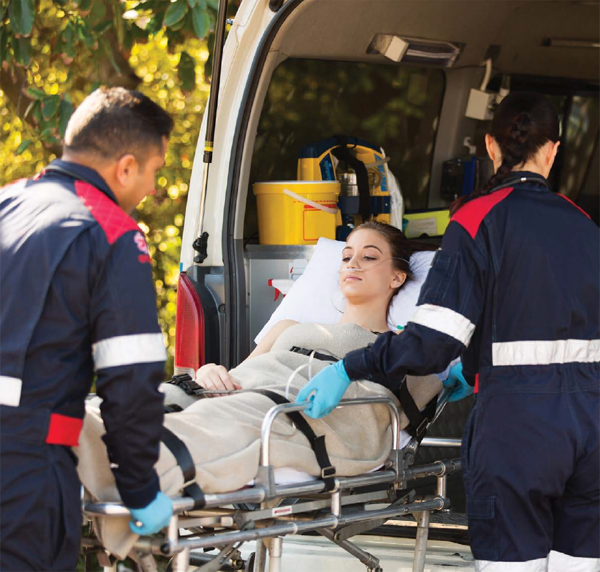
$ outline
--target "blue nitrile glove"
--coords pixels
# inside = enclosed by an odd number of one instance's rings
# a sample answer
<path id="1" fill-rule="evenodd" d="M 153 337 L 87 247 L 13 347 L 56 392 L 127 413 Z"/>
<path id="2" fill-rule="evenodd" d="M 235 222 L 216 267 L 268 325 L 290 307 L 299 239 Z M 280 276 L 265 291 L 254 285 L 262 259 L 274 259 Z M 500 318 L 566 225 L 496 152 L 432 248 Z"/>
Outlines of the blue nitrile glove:
<path id="1" fill-rule="evenodd" d="M 346 371 L 342 359 L 334 364 L 328 366 L 315 375 L 311 381 L 304 386 L 297 396 L 296 403 L 300 402 L 311 401 L 311 405 L 303 411 L 305 414 L 314 419 L 318 419 L 327 415 L 337 406 L 351 382 Z"/>
<path id="2" fill-rule="evenodd" d="M 450 394 L 447 401 L 450 402 L 458 401 L 472 394 L 475 388 L 467 382 L 462 372 L 462 363 L 459 362 L 450 368 L 449 376 L 443 382 L 444 388 L 452 388 L 453 390 Z"/>
<path id="3" fill-rule="evenodd" d="M 153 501 L 144 508 L 133 509 L 129 509 L 132 516 L 132 520 L 129 524 L 130 529 L 135 533 L 139 535 L 148 535 L 156 533 L 168 525 L 173 512 L 173 504 L 170 498 L 166 495 L 159 491 Z M 136 522 L 140 522 L 142 526 L 137 526 Z"/>

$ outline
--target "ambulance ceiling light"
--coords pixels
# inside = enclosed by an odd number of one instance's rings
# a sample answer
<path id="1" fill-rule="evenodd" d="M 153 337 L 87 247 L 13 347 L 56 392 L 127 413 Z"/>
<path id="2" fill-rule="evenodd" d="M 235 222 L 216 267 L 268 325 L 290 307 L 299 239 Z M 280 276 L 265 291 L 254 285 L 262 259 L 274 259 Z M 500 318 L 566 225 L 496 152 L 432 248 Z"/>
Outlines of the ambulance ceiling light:
<path id="1" fill-rule="evenodd" d="M 395 62 L 410 63 L 443 67 L 452 67 L 461 52 L 462 46 L 449 42 L 409 38 L 388 34 L 376 34 L 371 41 L 367 49 L 367 54 L 378 53 Z"/>

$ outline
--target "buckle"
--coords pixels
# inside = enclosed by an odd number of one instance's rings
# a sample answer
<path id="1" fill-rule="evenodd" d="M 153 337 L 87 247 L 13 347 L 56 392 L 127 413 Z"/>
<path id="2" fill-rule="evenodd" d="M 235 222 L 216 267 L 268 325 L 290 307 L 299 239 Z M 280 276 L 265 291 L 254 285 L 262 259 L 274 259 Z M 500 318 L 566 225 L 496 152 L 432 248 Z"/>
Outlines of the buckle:
<path id="1" fill-rule="evenodd" d="M 322 479 L 331 478 L 335 476 L 336 474 L 336 470 L 334 466 L 329 466 L 321 469 L 321 477 Z"/>
<path id="2" fill-rule="evenodd" d="M 424 418 L 417 428 L 415 429 L 416 437 L 419 438 L 426 432 L 428 426 L 429 420 L 428 418 Z"/>

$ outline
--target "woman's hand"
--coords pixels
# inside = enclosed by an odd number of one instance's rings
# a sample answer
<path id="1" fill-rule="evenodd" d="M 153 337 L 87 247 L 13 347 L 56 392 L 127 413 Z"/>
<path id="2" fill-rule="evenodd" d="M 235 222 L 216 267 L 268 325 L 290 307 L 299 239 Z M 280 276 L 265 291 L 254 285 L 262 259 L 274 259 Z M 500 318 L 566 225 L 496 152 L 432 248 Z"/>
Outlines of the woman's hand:
<path id="1" fill-rule="evenodd" d="M 242 389 L 234 380 L 233 380 L 224 366 L 213 364 L 206 364 L 196 371 L 196 382 L 207 390 L 212 391 L 230 391 Z"/>

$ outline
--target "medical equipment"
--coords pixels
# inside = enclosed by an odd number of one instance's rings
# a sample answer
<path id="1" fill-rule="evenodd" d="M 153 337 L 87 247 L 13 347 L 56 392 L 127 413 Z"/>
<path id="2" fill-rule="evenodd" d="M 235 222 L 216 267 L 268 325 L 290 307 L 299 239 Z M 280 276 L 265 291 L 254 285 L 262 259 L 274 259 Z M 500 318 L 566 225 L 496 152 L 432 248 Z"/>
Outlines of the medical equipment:
<path id="1" fill-rule="evenodd" d="M 446 478 L 460 469 L 460 460 L 437 461 L 428 465 L 413 467 L 414 456 L 426 426 L 419 427 L 406 446 L 400 447 L 400 414 L 394 402 L 386 396 L 342 401 L 338 407 L 380 403 L 389 409 L 393 437 L 392 448 L 386 465 L 377 471 L 353 477 L 336 477 L 334 467 L 323 467 L 320 479 L 285 485 L 277 485 L 271 460 L 270 437 L 273 424 L 278 415 L 301 412 L 308 404 L 281 403 L 271 408 L 263 420 L 261 435 L 260 466 L 253 486 L 222 494 L 205 494 L 201 503 L 189 496 L 173 498 L 174 515 L 165 534 L 154 537 L 141 537 L 135 542 L 134 551 L 138 566 L 145 572 L 157 570 L 155 556 L 173 558 L 172 567 L 173 572 L 188 571 L 191 562 L 202 565 L 203 572 L 223 570 L 265 571 L 268 551 L 268 572 L 281 572 L 282 539 L 287 535 L 317 532 L 360 560 L 370 572 L 381 571 L 378 558 L 357 546 L 348 539 L 382 525 L 392 517 L 413 514 L 419 523 L 413 571 L 424 571 L 429 516 L 432 512 L 448 508 L 449 502 L 446 496 Z M 86 502 L 84 506 L 84 515 L 92 520 L 128 516 L 128 510 L 119 503 Z M 435 475 L 437 483 L 434 495 L 418 498 L 407 487 L 407 481 Z M 97 552 L 106 570 L 115 570 L 116 563 L 104 550 L 99 538 L 85 538 L 82 543 L 87 552 Z M 248 541 L 257 541 L 255 555 L 244 562 L 239 551 L 241 544 Z M 453 447 L 460 443 L 456 440 L 434 439 L 431 444 Z M 447 396 L 445 391 L 438 400 L 434 421 L 444 406 Z M 190 551 L 217 547 L 219 554 L 197 554 Z"/>
<path id="2" fill-rule="evenodd" d="M 391 203 L 388 163 L 389 159 L 381 148 L 357 137 L 348 137 L 339 135 L 304 146 L 301 150 L 298 161 L 297 178 L 302 181 L 339 181 L 341 185 L 339 204 L 341 215 L 341 225 L 337 228 L 336 238 L 343 241 L 355 225 L 368 220 L 374 220 L 390 223 Z M 398 195 L 396 201 L 401 209 L 401 194 L 395 185 L 394 190 Z"/>

